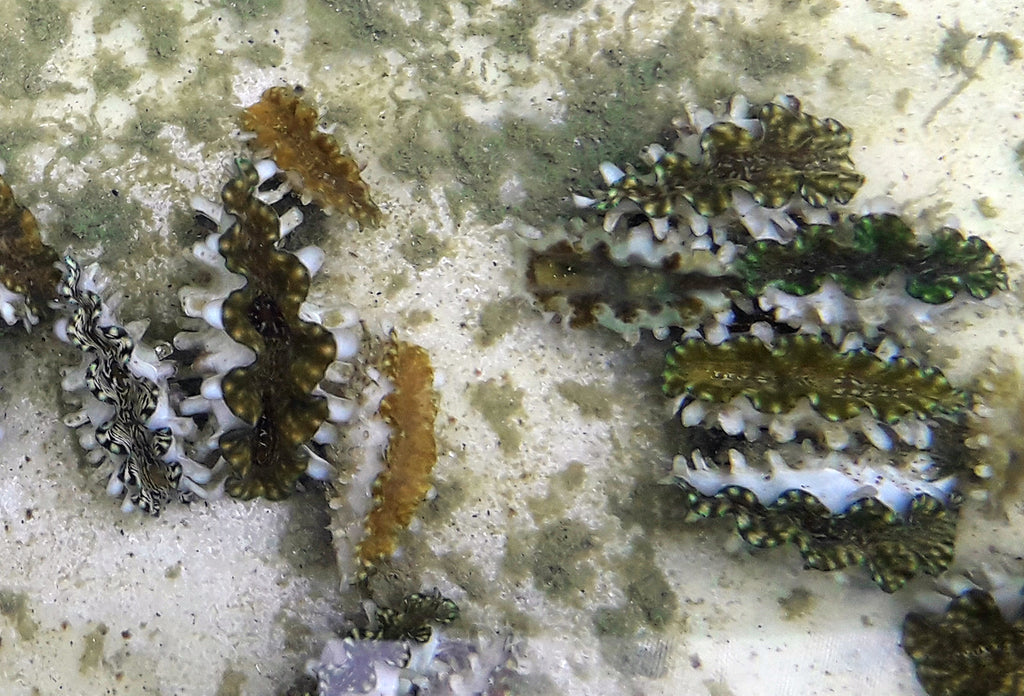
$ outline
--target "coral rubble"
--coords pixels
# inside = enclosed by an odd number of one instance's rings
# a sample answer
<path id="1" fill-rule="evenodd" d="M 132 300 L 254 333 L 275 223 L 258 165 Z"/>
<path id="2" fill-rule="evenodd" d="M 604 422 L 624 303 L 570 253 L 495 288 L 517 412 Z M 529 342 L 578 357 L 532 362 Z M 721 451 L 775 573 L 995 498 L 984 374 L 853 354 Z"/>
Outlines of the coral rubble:
<path id="1" fill-rule="evenodd" d="M 1018 696 L 1024 692 L 1024 616 L 1009 620 L 1003 616 L 992 594 L 980 589 L 970 589 L 950 602 L 944 614 L 936 617 L 917 613 L 910 613 L 904 621 L 902 644 L 906 653 L 914 662 L 918 678 L 929 696 L 971 696 L 983 694 L 994 696 Z"/>
<path id="2" fill-rule="evenodd" d="M 21 320 L 27 326 L 37 323 L 41 314 L 48 311 L 48 304 L 57 299 L 57 287 L 62 275 L 57 267 L 58 255 L 54 249 L 42 241 L 37 221 L 30 211 L 18 204 L 9 185 L 0 176 L 0 316 L 9 326 Z"/>
<path id="3" fill-rule="evenodd" d="M 283 87 L 275 87 L 267 90 L 259 101 L 245 110 L 242 117 L 242 128 L 255 134 L 254 147 L 258 154 L 270 156 L 277 165 L 288 173 L 294 186 L 318 205 L 327 210 L 336 210 L 365 224 L 379 224 L 381 212 L 370 197 L 369 188 L 360 176 L 360 169 L 352 158 L 342 154 L 335 139 L 317 128 L 318 115 L 315 109 L 301 100 L 294 92 Z"/>
<path id="4" fill-rule="evenodd" d="M 366 519 L 366 535 L 355 550 L 363 565 L 369 565 L 394 553 L 397 533 L 408 526 L 417 507 L 431 487 L 431 473 L 438 457 L 434 429 L 437 412 L 437 395 L 434 390 L 434 371 L 427 351 L 419 346 L 397 340 L 392 336 L 383 360 L 382 371 L 394 388 L 381 402 L 379 412 L 392 431 L 385 455 L 385 467 L 373 484 L 374 506 Z"/>

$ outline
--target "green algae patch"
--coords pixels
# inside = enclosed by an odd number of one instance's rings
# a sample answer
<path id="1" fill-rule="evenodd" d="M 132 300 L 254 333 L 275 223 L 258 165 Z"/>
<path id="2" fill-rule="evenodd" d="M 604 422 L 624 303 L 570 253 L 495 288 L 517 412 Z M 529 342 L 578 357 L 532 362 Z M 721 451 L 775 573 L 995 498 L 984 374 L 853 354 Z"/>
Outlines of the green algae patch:
<path id="1" fill-rule="evenodd" d="M 181 49 L 181 35 L 182 15 L 176 10 L 152 4 L 140 10 L 138 19 L 139 27 L 147 43 L 149 56 L 159 62 L 169 63 L 177 59 L 177 55 Z"/>
<path id="2" fill-rule="evenodd" d="M 993 203 L 989 197 L 986 196 L 975 199 L 974 202 L 976 208 L 981 215 L 987 219 L 997 218 L 1000 213 L 999 208 Z"/>
<path id="3" fill-rule="evenodd" d="M 96 669 L 100 664 L 103 657 L 105 638 L 109 631 L 108 627 L 104 624 L 100 623 L 91 631 L 83 636 L 83 648 L 82 653 L 79 659 L 79 672 L 83 674 Z"/>
<path id="4" fill-rule="evenodd" d="M 759 81 L 775 80 L 788 75 L 798 74 L 808 69 L 816 61 L 815 54 L 808 45 L 795 42 L 784 22 L 774 26 L 767 22 L 758 23 L 758 29 L 751 29 L 741 20 L 734 16 L 726 21 L 722 33 L 721 51 L 726 60 L 740 68 L 750 77 Z"/>
<path id="5" fill-rule="evenodd" d="M 965 31 L 958 21 L 951 27 L 944 27 L 944 34 L 934 55 L 936 63 L 941 67 L 948 68 L 957 73 L 972 73 L 973 69 L 966 57 L 967 49 L 976 38 L 975 34 Z"/>
<path id="6" fill-rule="evenodd" d="M 958 20 L 952 27 L 944 27 L 945 32 L 935 53 L 936 63 L 941 67 L 950 69 L 956 73 L 965 75 L 972 79 L 978 78 L 977 69 L 987 57 L 992 47 L 997 46 L 1002 50 L 1004 63 L 1008 64 L 1021 58 L 1021 42 L 1003 31 L 978 34 L 964 30 Z M 972 62 L 968 57 L 969 49 L 977 43 L 982 43 L 980 60 Z"/>
<path id="7" fill-rule="evenodd" d="M 478 600 L 482 603 L 485 599 L 488 603 L 493 601 L 493 582 L 483 573 L 479 567 L 468 561 L 462 553 L 448 553 L 436 558 L 439 563 L 438 568 L 443 572 L 445 577 L 465 591 L 471 603 Z M 518 611 L 510 601 L 503 609 L 513 612 Z M 422 562 L 431 562 L 429 558 L 423 557 Z"/>
<path id="8" fill-rule="evenodd" d="M 29 152 L 37 148 L 39 143 L 47 138 L 44 129 L 37 124 L 18 121 L 0 125 L 0 156 L 7 165 L 5 176 L 12 181 L 24 181 L 27 177 L 28 172 L 18 164 L 23 161 L 22 153 Z M 0 30 L 0 60 L 3 60 L 4 46 L 2 38 L 2 30 Z M 0 75 L 0 95 L 3 95 L 3 79 Z M 19 191 L 25 191 L 25 187 L 19 186 Z"/>
<path id="9" fill-rule="evenodd" d="M 806 11 L 809 16 L 815 19 L 823 19 L 840 7 L 840 3 L 836 0 L 817 0 L 817 2 L 809 2 L 806 0 L 774 0 L 773 4 L 777 5 L 778 9 L 783 12 L 790 14 L 794 14 L 800 11 Z"/>
<path id="10" fill-rule="evenodd" d="M 529 562 L 534 585 L 548 596 L 575 605 L 581 604 L 592 587 L 597 574 L 592 562 L 592 555 L 597 552 L 596 534 L 582 522 L 570 519 L 562 519 L 542 527 L 531 545 L 533 552 Z"/>
<path id="11" fill-rule="evenodd" d="M 368 42 L 382 47 L 408 49 L 419 39 L 429 39 L 432 32 L 428 27 L 435 26 L 434 31 L 450 27 L 452 20 L 446 3 L 435 1 L 420 2 L 419 8 L 421 13 L 418 23 L 408 24 L 393 12 L 387 3 L 352 2 L 348 0 L 315 0 L 307 4 L 307 14 L 312 41 L 329 48 L 341 45 L 364 45 Z M 443 15 L 447 21 L 436 22 Z"/>
<path id="12" fill-rule="evenodd" d="M 296 493 L 287 503 L 289 513 L 287 525 L 280 539 L 278 549 L 279 555 L 295 570 L 307 576 L 320 576 L 326 573 L 336 573 L 336 560 L 331 533 L 329 529 L 330 517 L 325 496 L 318 490 L 309 490 Z"/>
<path id="13" fill-rule="evenodd" d="M 497 17 L 483 25 L 484 31 L 493 38 L 495 47 L 500 50 L 512 54 L 524 54 L 532 60 L 536 59 L 536 44 L 531 33 L 544 10 L 533 0 L 527 0 L 513 4 L 497 13 Z"/>
<path id="14" fill-rule="evenodd" d="M 561 491 L 530 502 L 531 512 L 538 523 L 537 531 L 520 531 L 508 535 L 503 562 L 504 572 L 508 578 L 530 579 L 535 587 L 552 600 L 564 605 L 580 608 L 587 607 L 597 577 L 602 545 L 600 539 L 601 531 L 592 529 L 583 522 L 564 516 L 566 507 Z M 538 631 L 527 615 L 521 615 L 517 608 L 509 607 L 510 619 L 523 625 L 523 630 Z"/>
<path id="15" fill-rule="evenodd" d="M 609 498 L 608 506 L 609 512 L 621 520 L 623 528 L 638 527 L 646 534 L 666 533 L 675 536 L 686 529 L 687 511 L 678 504 L 678 493 L 670 488 L 656 481 L 650 475 L 640 479 L 628 493 L 613 493 Z"/>
<path id="16" fill-rule="evenodd" d="M 549 477 L 546 496 L 527 499 L 527 505 L 531 515 L 538 524 L 564 518 L 570 511 L 575 502 L 575 491 L 579 490 L 587 480 L 586 466 L 581 462 L 573 461 L 564 469 L 556 472 Z"/>
<path id="17" fill-rule="evenodd" d="M 492 20 L 485 21 L 482 25 L 482 32 L 493 38 L 495 47 L 508 53 L 525 55 L 531 59 L 536 59 L 536 42 L 534 38 L 534 31 L 538 23 L 544 16 L 554 13 L 568 14 L 576 11 L 586 4 L 586 0 L 524 0 L 507 6 L 493 9 L 496 15 Z"/>
<path id="18" fill-rule="evenodd" d="M 491 486 L 494 482 L 489 478 L 482 477 L 468 469 L 461 468 L 447 478 L 442 472 L 433 482 L 436 494 L 422 504 L 419 510 L 420 517 L 426 525 L 442 526 L 446 525 L 454 513 Z M 454 451 L 456 447 L 441 440 L 439 444 L 439 451 Z"/>
<path id="19" fill-rule="evenodd" d="M 232 10 L 244 18 L 259 18 L 268 16 L 277 16 L 281 11 L 284 0 L 220 0 L 217 5 L 224 8 Z"/>
<path id="20" fill-rule="evenodd" d="M 564 469 L 553 476 L 552 478 L 563 490 L 570 491 L 580 490 L 587 480 L 587 469 L 585 463 L 578 461 L 573 461 Z"/>
<path id="21" fill-rule="evenodd" d="M 480 312 L 477 329 L 473 336 L 477 345 L 481 347 L 488 347 L 494 344 L 518 326 L 523 317 L 528 316 L 529 310 L 529 304 L 523 299 L 519 297 L 493 299 L 485 303 Z"/>
<path id="22" fill-rule="evenodd" d="M 379 292 L 383 294 L 384 298 L 391 300 L 395 299 L 403 290 L 410 286 L 411 282 L 408 274 L 404 271 L 397 271 L 390 273 L 381 274 L 379 281 L 375 284 Z"/>
<path id="23" fill-rule="evenodd" d="M 641 537 L 633 541 L 630 546 L 631 552 L 618 567 L 622 577 L 630 579 L 625 591 L 629 609 L 634 613 L 640 624 L 653 629 L 664 629 L 675 617 L 679 606 L 677 597 L 655 559 L 655 551 L 650 542 Z"/>
<path id="24" fill-rule="evenodd" d="M 600 607 L 591 618 L 604 658 L 618 671 L 624 674 L 657 678 L 664 674 L 667 646 L 658 635 L 671 624 L 678 630 L 678 599 L 663 573 L 656 563 L 654 547 L 645 539 L 641 537 L 633 540 L 630 545 L 631 552 L 616 564 L 617 577 L 628 582 L 623 589 L 627 601 L 621 605 Z M 685 631 L 685 619 L 681 624 Z"/>
<path id="25" fill-rule="evenodd" d="M 97 95 L 105 95 L 111 93 L 122 93 L 141 76 L 138 70 L 125 65 L 122 57 L 109 50 L 103 50 L 98 53 L 97 67 L 93 75 L 93 86 Z"/>
<path id="26" fill-rule="evenodd" d="M 516 606 L 514 593 L 500 597 L 495 594 L 495 583 L 475 562 L 473 558 L 458 551 L 438 554 L 423 542 L 423 534 L 406 534 L 410 537 L 402 542 L 403 555 L 381 562 L 378 573 L 371 574 L 367 581 L 369 596 L 391 599 L 434 580 L 422 580 L 423 571 L 432 568 L 464 591 L 463 608 L 467 616 L 465 625 L 479 625 L 481 621 L 490 622 L 494 621 L 507 626 L 516 636 L 542 635 L 545 627 Z M 519 578 L 526 579 L 529 575 L 532 550 L 528 544 L 533 532 L 522 535 L 510 533 L 504 559 L 506 570 Z M 434 529 L 452 524 L 448 515 L 439 520 L 429 513 L 422 519 Z M 474 484 L 468 487 L 469 492 L 488 489 L 488 486 Z M 450 489 L 442 487 L 438 494 L 438 500 Z"/>
<path id="27" fill-rule="evenodd" d="M 16 99 L 23 98 L 28 94 L 38 94 L 44 89 L 45 79 L 42 73 L 43 68 L 51 57 L 70 37 L 71 26 L 70 15 L 64 3 L 47 0 L 29 0 L 20 4 L 20 12 L 5 11 L 4 22 L 0 29 L 0 96 Z"/>
<path id="28" fill-rule="evenodd" d="M 429 231 L 426 224 L 420 220 L 408 232 L 398 246 L 398 251 L 407 262 L 418 270 L 424 270 L 432 268 L 452 252 L 452 246 L 449 240 L 443 240 L 437 235 Z"/>
<path id="29" fill-rule="evenodd" d="M 32 618 L 32 610 L 29 605 L 27 593 L 18 592 L 7 589 L 0 589 L 0 613 L 12 622 L 20 638 L 24 641 L 30 641 L 34 639 L 38 631 L 39 626 Z"/>
<path id="30" fill-rule="evenodd" d="M 560 396 L 576 406 L 583 417 L 593 419 L 606 420 L 610 418 L 613 412 L 612 401 L 612 392 L 607 388 L 599 386 L 583 384 L 572 380 L 566 380 L 556 384 L 556 389 Z"/>
<path id="31" fill-rule="evenodd" d="M 127 16 L 138 27 L 146 43 L 148 57 L 158 64 L 171 64 L 177 61 L 181 50 L 181 32 L 184 20 L 180 12 L 163 5 L 154 3 L 142 6 L 131 0 L 107 0 L 101 4 L 101 10 L 94 19 L 93 29 L 96 34 L 106 33 Z"/>
<path id="32" fill-rule="evenodd" d="M 226 668 L 222 674 L 221 679 L 214 696 L 244 696 L 244 688 L 247 678 L 243 672 L 230 668 Z"/>
<path id="33" fill-rule="evenodd" d="M 913 91 L 908 88 L 902 88 L 893 93 L 893 107 L 902 114 L 905 114 Z"/>
<path id="34" fill-rule="evenodd" d="M 600 162 L 639 150 L 654 139 L 677 111 L 670 99 L 657 99 L 657 94 L 692 78 L 695 64 L 703 58 L 703 40 L 692 27 L 692 11 L 674 25 L 659 45 L 637 55 L 596 50 L 599 40 L 588 34 L 593 28 L 582 28 L 580 43 L 558 67 L 560 83 L 571 87 L 564 96 L 565 116 L 556 126 L 541 119 L 505 117 L 495 124 L 480 123 L 461 115 L 461 93 L 473 88 L 443 69 L 422 78 L 430 83 L 432 98 L 426 103 L 416 102 L 414 114 L 403 108 L 395 117 L 402 127 L 391 137 L 392 148 L 379 153 L 383 166 L 411 178 L 450 182 L 444 188 L 457 220 L 472 211 L 486 223 L 496 223 L 512 214 L 535 226 L 546 227 L 559 217 L 571 213 L 563 201 L 569 191 L 589 189 Z M 387 13 L 371 14 L 364 29 L 375 29 L 373 40 L 429 65 L 442 58 L 449 48 L 430 36 L 422 37 L 424 49 L 415 49 L 406 42 L 423 30 L 403 25 L 401 38 L 395 36 L 394 18 Z M 518 189 L 515 196 L 503 195 L 503 188 L 516 179 Z M 360 120 L 370 125 L 377 118 L 364 112 Z M 725 86 L 712 91 L 719 96 L 733 89 Z"/>
<path id="35" fill-rule="evenodd" d="M 905 18 L 909 16 L 908 11 L 898 2 L 890 0 L 869 0 L 867 8 L 876 13 L 889 15 L 898 18 Z"/>
<path id="36" fill-rule="evenodd" d="M 201 97 L 205 90 L 199 86 L 202 82 L 194 76 L 191 81 L 196 91 L 184 90 L 182 97 L 171 102 L 164 102 L 146 97 L 136 101 L 136 116 L 128 121 L 121 135 L 121 142 L 129 157 L 137 151 L 147 154 L 150 158 L 165 159 L 170 155 L 170 140 L 160 136 L 165 126 L 172 125 L 182 128 L 193 143 L 204 143 L 205 147 L 214 148 L 216 143 L 228 140 L 224 120 L 226 104 L 223 100 L 216 100 L 211 104 L 209 100 Z"/>
<path id="37" fill-rule="evenodd" d="M 52 46 L 56 46 L 68 38 L 70 31 L 70 16 L 64 3 L 51 0 L 28 0 L 22 3 L 24 21 L 28 37 L 32 43 Z"/>
<path id="38" fill-rule="evenodd" d="M 426 309 L 409 309 L 401 314 L 402 320 L 400 325 L 407 331 L 412 332 L 434 323 L 435 318 L 432 312 Z"/>
<path id="39" fill-rule="evenodd" d="M 143 153 L 150 158 L 166 158 L 169 153 L 169 143 L 160 136 L 163 129 L 168 122 L 168 116 L 160 105 L 148 99 L 143 99 L 138 102 L 138 110 L 136 116 L 127 122 L 122 133 L 121 142 L 124 147 L 130 151 Z"/>
<path id="40" fill-rule="evenodd" d="M 736 696 L 735 693 L 723 678 L 703 680 L 702 684 L 707 690 L 708 696 Z"/>
<path id="41" fill-rule="evenodd" d="M 629 53 L 619 50 L 601 50 L 600 19 L 584 20 L 556 71 L 559 82 L 569 87 L 561 99 L 563 115 L 555 125 L 549 119 L 502 116 L 492 123 L 480 123 L 462 114 L 463 96 L 477 89 L 450 70 L 459 57 L 437 36 L 453 22 L 448 10 L 427 3 L 420 22 L 408 25 L 387 8 L 376 9 L 362 4 L 327 2 L 309 6 L 313 25 L 326 34 L 313 43 L 329 47 L 351 40 L 357 45 L 372 45 L 377 52 L 391 49 L 427 71 L 416 82 L 430 87 L 430 100 L 411 102 L 399 99 L 396 106 L 381 100 L 351 104 L 344 120 L 355 129 L 381 130 L 381 123 L 391 124 L 390 148 L 378 153 L 383 166 L 408 178 L 444 182 L 445 192 L 457 220 L 472 212 L 486 223 L 497 223 L 512 214 L 541 229 L 572 213 L 564 201 L 568 191 L 589 189 L 601 162 L 635 153 L 656 138 L 678 112 L 677 97 L 680 84 L 712 100 L 735 91 L 734 81 L 719 70 L 702 71 L 699 64 L 720 46 L 722 32 L 699 19 L 692 7 L 685 10 L 652 47 Z M 492 14 L 470 11 L 469 24 L 482 36 L 501 28 L 497 50 L 530 54 L 533 16 L 517 5 L 515 23 L 495 22 Z M 783 42 L 787 54 L 771 63 L 775 72 L 783 71 L 782 62 L 794 69 L 801 51 Z M 540 78 L 533 69 L 510 75 L 514 86 L 525 86 Z M 747 56 L 760 66 L 764 55 Z M 571 12 L 577 5 L 570 3 L 563 8 Z M 753 38 L 745 44 L 750 54 Z M 764 37 L 766 44 L 779 36 Z"/>
<path id="42" fill-rule="evenodd" d="M 973 33 L 963 29 L 958 20 L 952 27 L 943 27 L 945 32 L 935 53 L 935 62 L 940 68 L 949 70 L 951 74 L 960 78 L 945 97 L 934 106 L 923 121 L 926 126 L 960 94 L 981 77 L 981 67 L 993 54 L 993 49 L 998 48 L 1005 66 L 1017 60 L 1021 57 L 1021 45 L 1019 40 L 1005 32 Z"/>
<path id="43" fill-rule="evenodd" d="M 674 617 L 678 604 L 676 596 L 662 572 L 651 562 L 650 557 L 642 560 L 640 570 L 634 569 L 629 571 L 635 577 L 626 588 L 626 594 L 631 606 L 639 612 L 642 622 L 654 628 L 662 628 Z"/>
<path id="44" fill-rule="evenodd" d="M 174 100 L 162 102 L 146 102 L 151 115 L 183 128 L 191 141 L 202 144 L 211 151 L 233 151 L 237 149 L 237 142 L 231 135 L 231 126 L 227 125 L 237 114 L 230 77 L 235 56 L 230 54 L 212 54 L 199 56 L 197 65 L 184 81 L 187 86 L 178 92 Z"/>
<path id="45" fill-rule="evenodd" d="M 633 634 L 637 627 L 636 619 L 630 612 L 621 608 L 603 607 L 595 612 L 593 618 L 593 626 L 597 635 L 601 638 L 608 636 L 612 638 L 613 642 L 617 642 L 622 638 Z"/>
<path id="46" fill-rule="evenodd" d="M 105 251 L 105 265 L 111 266 L 131 253 L 138 238 L 141 222 L 147 217 L 144 206 L 122 193 L 113 181 L 104 181 L 99 177 L 92 177 L 81 189 L 60 197 L 54 201 L 55 205 L 63 214 L 60 226 L 64 239 L 73 238 L 88 244 L 103 243 Z"/>
<path id="47" fill-rule="evenodd" d="M 229 84 L 219 84 L 228 72 L 228 66 L 235 55 L 213 55 L 199 56 L 196 68 L 183 79 L 189 87 L 182 88 L 172 100 L 161 100 L 146 96 L 137 99 L 126 90 L 119 89 L 114 85 L 107 91 L 96 90 L 98 97 L 114 94 L 127 98 L 135 104 L 136 112 L 121 129 L 118 143 L 123 147 L 126 159 L 139 152 L 156 161 L 165 161 L 170 155 L 170 142 L 160 135 L 165 126 L 171 125 L 182 128 L 192 143 L 201 143 L 212 152 L 220 150 L 229 151 L 238 145 L 231 142 L 230 127 L 225 125 L 227 119 L 237 113 L 237 108 L 226 95 L 232 92 Z M 89 134 L 96 139 L 105 140 L 110 137 L 97 131 Z"/>
<path id="48" fill-rule="evenodd" d="M 286 54 L 282 47 L 271 43 L 254 41 L 253 43 L 248 45 L 238 52 L 238 55 L 250 61 L 256 66 L 266 68 L 273 68 L 279 66 L 284 62 Z"/>
<path id="49" fill-rule="evenodd" d="M 506 455 L 517 454 L 522 443 L 522 432 L 520 426 L 525 414 L 521 403 L 525 392 L 514 387 L 506 378 L 500 381 L 490 380 L 470 386 L 470 403 L 483 417 L 499 440 L 499 446 Z"/>
<path id="50" fill-rule="evenodd" d="M 668 644 L 655 634 L 642 630 L 636 630 L 634 621 L 628 609 L 604 607 L 595 612 L 592 620 L 602 657 L 612 668 L 624 675 L 652 679 L 661 679 L 667 672 Z"/>
<path id="51" fill-rule="evenodd" d="M 816 603 L 816 596 L 804 587 L 794 587 L 788 595 L 778 598 L 777 602 L 783 615 L 783 619 L 787 621 L 792 621 L 797 620 L 806 616 L 814 610 Z"/>

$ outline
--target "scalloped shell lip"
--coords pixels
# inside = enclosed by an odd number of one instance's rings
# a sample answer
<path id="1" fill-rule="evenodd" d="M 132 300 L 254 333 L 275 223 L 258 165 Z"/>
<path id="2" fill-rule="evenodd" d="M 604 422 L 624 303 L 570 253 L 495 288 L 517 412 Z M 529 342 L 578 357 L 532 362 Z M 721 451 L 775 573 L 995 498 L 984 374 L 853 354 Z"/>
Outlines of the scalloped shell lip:
<path id="1" fill-rule="evenodd" d="M 218 426 L 207 439 L 206 450 L 219 449 L 232 470 L 225 483 L 225 490 L 234 497 L 279 499 L 287 496 L 302 473 L 322 478 L 330 474 L 330 465 L 307 445 L 310 439 L 320 444 L 337 439 L 331 424 L 350 420 L 355 412 L 352 404 L 319 387 L 326 374 L 342 374 L 335 362 L 352 359 L 360 349 L 358 316 L 351 309 L 329 310 L 308 303 L 306 298 L 312 277 L 323 263 L 324 251 L 311 245 L 294 254 L 280 248 L 280 241 L 291 229 L 285 215 L 280 216 L 265 202 L 257 184 L 277 171 L 276 167 L 238 158 L 237 175 L 222 188 L 222 206 L 201 205 L 201 213 L 217 215 L 218 231 L 195 246 L 194 255 L 214 276 L 210 287 L 182 289 L 180 294 L 186 314 L 204 319 L 207 329 L 177 334 L 174 345 L 199 352 L 195 365 L 204 376 L 201 393 L 182 404 L 192 413 L 207 412 L 214 414 Z M 270 358 L 290 360 L 289 364 L 266 364 Z M 278 453 L 270 458 L 281 466 L 267 465 L 268 452 Z M 276 345 L 286 339 L 288 350 Z"/>
<path id="2" fill-rule="evenodd" d="M 362 180 L 359 167 L 352 158 L 342 154 L 337 141 L 331 136 L 317 129 L 318 114 L 315 108 L 303 101 L 294 91 L 284 87 L 272 87 L 264 92 L 260 100 L 246 109 L 242 115 L 242 128 L 255 134 L 254 149 L 270 155 L 280 169 L 287 173 L 290 183 L 300 192 L 325 210 L 335 210 L 356 219 L 360 224 L 379 225 L 383 214 L 370 196 L 369 186 Z"/>
<path id="3" fill-rule="evenodd" d="M 643 152 L 648 168 L 644 173 L 629 165 L 623 169 L 607 161 L 599 169 L 606 188 L 591 199 L 597 211 L 610 213 L 621 203 L 631 201 L 653 219 L 673 215 L 684 201 L 704 217 L 719 215 L 731 206 L 733 192 L 746 192 L 758 206 L 778 209 L 797 197 L 818 208 L 831 202 L 848 203 L 864 181 L 856 171 L 849 156 L 851 133 L 833 118 L 820 119 L 802 111 L 799 101 L 791 96 L 752 108 L 743 98 L 731 100 L 728 114 L 718 117 L 700 110 L 680 127 L 680 141 L 673 151 L 654 143 Z M 785 163 L 773 170 L 764 166 L 764 162 Z"/>
<path id="4" fill-rule="evenodd" d="M 912 414 L 921 417 L 936 413 L 953 414 L 967 409 L 970 401 L 967 394 L 951 386 L 939 369 L 919 366 L 907 358 L 899 357 L 886 361 L 863 349 L 840 352 L 818 337 L 802 335 L 779 337 L 771 347 L 754 337 L 738 336 L 713 346 L 700 339 L 687 339 L 673 347 L 666 355 L 663 390 L 670 397 L 688 394 L 697 399 L 714 402 L 728 401 L 737 396 L 747 396 L 758 411 L 777 413 L 792 410 L 803 397 L 825 418 L 835 421 L 847 420 L 865 411 L 890 424 Z"/>
<path id="5" fill-rule="evenodd" d="M 833 513 L 813 494 L 800 489 L 786 489 L 771 503 L 761 503 L 754 492 L 735 484 L 726 485 L 711 495 L 704 494 L 684 478 L 675 476 L 667 480 L 682 490 L 686 497 L 690 519 L 732 515 L 741 538 L 755 547 L 767 548 L 793 543 L 803 556 L 807 568 L 826 571 L 857 565 L 866 567 L 877 585 L 888 594 L 897 591 L 917 574 L 939 575 L 953 560 L 955 531 L 959 515 L 960 498 L 954 492 L 948 501 L 942 502 L 924 493 L 912 498 L 907 514 L 902 516 L 875 498 L 866 495 L 855 500 L 841 512 Z"/>
<path id="6" fill-rule="evenodd" d="M 69 371 L 62 383 L 64 388 L 82 395 L 83 408 L 64 417 L 65 424 L 74 428 L 86 428 L 78 438 L 89 461 L 99 464 L 108 458 L 114 466 L 106 486 L 108 494 L 123 497 L 122 508 L 126 513 L 136 508 L 156 517 L 174 496 L 184 503 L 205 495 L 202 485 L 210 480 L 210 472 L 183 454 L 178 441 L 194 432 L 193 421 L 177 416 L 172 409 L 167 384 L 174 371 L 173 365 L 162 363 L 162 352 L 150 348 L 140 341 L 148 322 L 132 322 L 126 328 L 118 325 L 112 309 L 103 302 L 98 293 L 105 285 L 96 264 L 82 270 L 71 256 L 64 258 L 65 273 L 57 289 L 70 316 L 57 322 L 55 329 L 58 336 L 80 348 L 84 354 L 80 368 Z"/>
<path id="7" fill-rule="evenodd" d="M 1024 651 L 1020 647 L 1024 638 L 1024 624 L 1019 617 L 1010 622 L 1002 613 L 996 600 L 989 591 L 971 587 L 950 601 L 944 612 L 936 616 L 913 612 L 906 616 L 902 628 L 901 646 L 913 662 L 919 679 L 928 692 L 962 696 L 978 693 L 1012 693 L 1024 675 Z"/>

